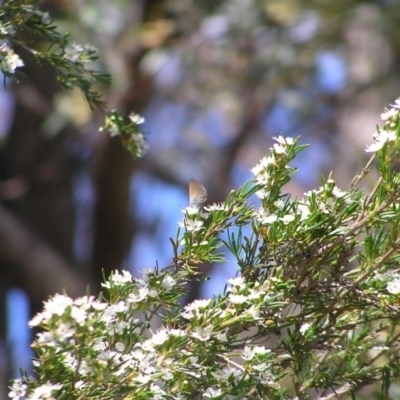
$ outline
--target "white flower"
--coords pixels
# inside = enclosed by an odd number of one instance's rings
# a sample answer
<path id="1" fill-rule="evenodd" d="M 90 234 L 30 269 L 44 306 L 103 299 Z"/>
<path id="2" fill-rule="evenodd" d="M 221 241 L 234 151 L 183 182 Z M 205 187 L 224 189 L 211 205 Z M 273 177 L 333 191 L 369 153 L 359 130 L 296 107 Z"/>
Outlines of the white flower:
<path id="1" fill-rule="evenodd" d="M 383 147 L 386 143 L 391 141 L 395 141 L 397 137 L 396 132 L 393 131 L 381 130 L 380 131 L 375 133 L 373 136 L 375 140 L 375 143 L 371 145 L 366 147 L 366 152 L 376 152 L 382 149 Z"/>
<path id="2" fill-rule="evenodd" d="M 287 225 L 295 219 L 295 215 L 291 214 L 287 214 L 283 216 L 284 217 L 278 218 L 286 225 Z"/>
<path id="3" fill-rule="evenodd" d="M 204 299 L 202 300 L 196 300 L 189 304 L 185 306 L 185 310 L 192 311 L 196 311 L 205 310 L 210 303 L 211 301 L 211 299 Z"/>
<path id="4" fill-rule="evenodd" d="M 106 283 L 102 284 L 103 287 L 109 288 L 113 286 L 122 286 L 127 283 L 133 282 L 133 278 L 129 271 L 123 270 L 120 272 L 116 269 L 112 274 L 109 279 Z"/>
<path id="5" fill-rule="evenodd" d="M 44 308 L 45 310 L 57 315 L 62 315 L 68 307 L 72 306 L 73 302 L 73 300 L 69 297 L 64 295 L 56 294 L 55 296 L 46 302 L 45 303 Z"/>
<path id="6" fill-rule="evenodd" d="M 270 215 L 265 218 L 264 217 L 263 223 L 266 224 L 272 224 L 272 223 L 277 221 L 278 219 L 278 217 L 274 214 L 272 214 Z"/>
<path id="7" fill-rule="evenodd" d="M 264 169 L 264 172 L 260 174 L 255 177 L 255 181 L 256 183 L 265 187 L 271 186 L 273 182 L 272 180 L 271 182 L 271 177 L 269 173 L 267 173 Z"/>
<path id="8" fill-rule="evenodd" d="M 382 149 L 384 143 L 380 142 L 378 142 L 366 147 L 365 151 L 368 152 L 376 152 Z"/>
<path id="9" fill-rule="evenodd" d="M 399 294 L 400 292 L 400 277 L 398 277 L 389 282 L 388 283 L 386 287 L 387 291 L 392 294 Z"/>
<path id="10" fill-rule="evenodd" d="M 290 137 L 284 137 L 281 135 L 277 137 L 275 137 L 271 138 L 275 140 L 280 144 L 289 145 L 293 145 L 294 143 L 294 139 Z"/>
<path id="11" fill-rule="evenodd" d="M 317 196 L 320 192 L 321 194 L 321 188 L 318 190 L 314 189 L 304 193 L 305 196 L 307 197 L 311 197 L 313 195 Z"/>
<path id="12" fill-rule="evenodd" d="M 270 193 L 270 191 L 263 189 L 260 190 L 256 192 L 257 197 L 260 197 L 258 198 L 263 199 L 267 198 Z"/>
<path id="13" fill-rule="evenodd" d="M 22 379 L 15 379 L 13 382 L 11 387 L 10 388 L 9 397 L 17 400 L 21 397 L 25 396 L 27 387 L 28 386 L 24 383 L 23 383 Z"/>
<path id="14" fill-rule="evenodd" d="M 141 116 L 138 114 L 132 112 L 129 116 L 129 118 L 132 122 L 133 123 L 137 125 L 141 124 L 145 122 L 145 119 Z"/>
<path id="15" fill-rule="evenodd" d="M 119 352 L 123 352 L 125 349 L 125 345 L 121 342 L 117 342 L 115 345 L 115 349 Z"/>
<path id="16" fill-rule="evenodd" d="M 125 329 L 129 328 L 130 324 L 127 323 L 129 322 L 123 321 L 116 321 L 110 328 L 110 334 L 118 334 L 122 333 Z"/>
<path id="17" fill-rule="evenodd" d="M 275 382 L 276 378 L 276 376 L 271 374 L 269 371 L 265 371 L 260 377 L 260 382 L 263 384 L 265 384 L 274 389 L 278 390 L 280 387 L 279 383 Z"/>
<path id="18" fill-rule="evenodd" d="M 302 335 L 304 335 L 311 326 L 311 324 L 309 323 L 304 323 L 300 328 L 300 330 L 299 330 Z"/>
<path id="19" fill-rule="evenodd" d="M 274 202 L 275 207 L 279 208 L 277 209 L 281 209 L 283 208 L 285 204 L 283 200 L 280 199 Z"/>
<path id="20" fill-rule="evenodd" d="M 220 341 L 227 341 L 227 330 L 223 330 L 225 331 L 220 331 L 216 333 L 215 338 Z"/>
<path id="21" fill-rule="evenodd" d="M 68 338 L 72 338 L 76 333 L 76 327 L 72 325 L 69 323 L 60 323 L 57 327 L 54 332 L 54 337 L 60 341 L 64 341 Z"/>
<path id="22" fill-rule="evenodd" d="M 211 338 L 212 330 L 212 326 L 203 327 L 199 326 L 198 328 L 197 326 L 195 332 L 191 333 L 191 336 L 198 339 L 202 341 L 207 341 Z"/>
<path id="23" fill-rule="evenodd" d="M 182 211 L 184 214 L 190 218 L 190 216 L 199 214 L 200 208 L 195 206 L 189 206 L 182 210 Z"/>
<path id="24" fill-rule="evenodd" d="M 245 346 L 242 352 L 241 356 L 243 360 L 248 361 L 254 358 L 254 352 L 252 348 L 248 346 Z"/>
<path id="25" fill-rule="evenodd" d="M 370 349 L 372 350 L 379 351 L 383 351 L 390 350 L 390 347 L 386 346 L 382 346 L 384 345 L 380 346 L 374 346 Z"/>
<path id="26" fill-rule="evenodd" d="M 143 276 L 143 280 L 146 282 L 148 282 L 151 277 L 152 276 L 157 274 L 157 269 L 154 267 L 150 267 L 152 268 L 144 268 L 142 272 Z"/>
<path id="27" fill-rule="evenodd" d="M 309 205 L 304 203 L 299 203 L 297 207 L 297 213 L 300 213 L 300 220 L 302 221 L 306 219 L 309 216 L 310 212 Z"/>
<path id="28" fill-rule="evenodd" d="M 256 345 L 253 350 L 254 354 L 263 355 L 271 352 L 271 350 L 269 349 L 267 349 L 263 346 L 258 346 Z"/>
<path id="29" fill-rule="evenodd" d="M 71 312 L 71 318 L 72 318 L 78 323 L 76 324 L 82 325 L 85 321 L 87 318 L 87 311 L 79 307 L 73 306 L 72 305 Z"/>
<path id="30" fill-rule="evenodd" d="M 152 378 L 151 375 L 140 374 L 134 378 L 135 381 L 139 383 L 144 385 L 148 383 Z"/>
<path id="31" fill-rule="evenodd" d="M 223 203 L 216 204 L 216 203 L 209 206 L 204 207 L 205 210 L 210 212 L 217 211 L 225 211 L 226 209 L 226 205 Z"/>
<path id="32" fill-rule="evenodd" d="M 98 51 L 94 46 L 86 44 L 85 46 L 76 43 L 72 43 L 71 45 L 65 48 L 64 56 L 65 58 L 73 63 L 79 63 L 77 62 L 86 63 L 92 61 L 90 57 L 86 57 L 91 53 L 94 53 Z"/>
<path id="33" fill-rule="evenodd" d="M 97 351 L 104 351 L 109 348 L 109 343 L 100 339 L 96 339 L 93 343 L 92 341 L 92 348 Z"/>
<path id="34" fill-rule="evenodd" d="M 385 109 L 385 112 L 380 115 L 382 120 L 385 121 L 396 118 L 398 115 L 398 110 L 397 110 L 394 108 L 390 109 Z"/>
<path id="35" fill-rule="evenodd" d="M 245 285 L 245 281 L 244 277 L 240 276 L 237 277 L 228 279 L 227 282 L 231 285 L 237 289 L 242 289 Z M 228 290 L 233 291 L 232 288 L 228 288 Z M 236 293 L 236 290 L 235 291 Z"/>
<path id="36" fill-rule="evenodd" d="M 165 368 L 161 370 L 162 376 L 160 378 L 164 381 L 169 381 L 175 377 L 170 369 Z"/>
<path id="37" fill-rule="evenodd" d="M 258 210 L 254 211 L 253 216 L 256 217 L 257 220 L 262 223 L 263 220 L 266 216 L 267 215 L 265 209 L 262 207 L 261 206 Z"/>
<path id="38" fill-rule="evenodd" d="M 271 156 L 267 156 L 260 160 L 258 164 L 250 170 L 256 176 L 257 176 L 264 172 L 268 165 L 275 164 L 275 159 L 273 155 Z"/>
<path id="39" fill-rule="evenodd" d="M 348 193 L 344 191 L 343 191 L 336 186 L 335 186 L 332 191 L 332 195 L 336 197 L 336 198 L 340 198 L 343 197 Z"/>
<path id="40" fill-rule="evenodd" d="M 273 150 L 274 150 L 276 154 L 285 154 L 286 152 L 286 145 L 278 144 L 275 143 L 273 146 Z"/>
<path id="41" fill-rule="evenodd" d="M 40 344 L 44 344 L 51 347 L 55 347 L 57 344 L 58 337 L 56 336 L 55 332 L 41 332 L 37 334 L 36 339 L 36 343 Z"/>
<path id="42" fill-rule="evenodd" d="M 230 300 L 232 304 L 242 304 L 248 300 L 247 296 L 237 294 L 233 294 L 233 293 L 229 295 L 229 300 Z"/>
<path id="43" fill-rule="evenodd" d="M 184 228 L 188 231 L 190 232 L 194 231 L 193 232 L 199 231 L 203 229 L 203 221 L 199 220 L 194 220 L 186 219 L 182 222 L 179 222 L 178 225 Z"/>
<path id="44" fill-rule="evenodd" d="M 57 293 L 54 297 L 47 301 L 44 305 L 44 311 L 36 315 L 29 323 L 29 327 L 37 326 L 43 322 L 48 322 L 52 317 L 54 315 L 60 316 L 64 314 L 65 310 L 73 304 L 73 300 L 67 296 L 58 294 Z"/>
<path id="45" fill-rule="evenodd" d="M 130 303 L 137 303 L 142 301 L 148 297 L 150 295 L 151 298 L 152 297 L 157 297 L 153 295 L 155 293 L 151 293 L 151 296 L 150 293 L 150 291 L 148 287 L 140 287 L 137 294 L 133 293 L 131 293 L 128 295 L 127 302 Z"/>
<path id="46" fill-rule="evenodd" d="M 155 352 L 155 347 L 154 349 L 153 341 L 150 339 L 148 339 L 146 340 L 140 344 L 140 347 L 146 352 Z"/>
<path id="47" fill-rule="evenodd" d="M 253 366 L 254 370 L 262 372 L 264 372 L 270 369 L 271 365 L 270 363 L 263 362 L 257 365 Z"/>
<path id="48" fill-rule="evenodd" d="M 38 326 L 44 321 L 47 319 L 45 315 L 42 313 L 38 313 L 29 321 L 28 325 L 31 327 Z"/>
<path id="49" fill-rule="evenodd" d="M 262 166 L 259 164 L 256 165 L 256 166 L 249 170 L 256 176 L 259 176 L 263 171 L 264 170 Z"/>
<path id="50" fill-rule="evenodd" d="M 79 62 L 82 54 L 84 50 L 83 46 L 76 43 L 72 43 L 71 45 L 65 48 L 65 52 L 64 55 L 66 59 L 74 63 Z"/>
<path id="51" fill-rule="evenodd" d="M 251 307 L 246 310 L 246 314 L 247 314 L 253 318 L 254 319 L 260 318 L 259 317 L 260 312 L 259 308 L 254 305 L 251 306 Z"/>
<path id="52" fill-rule="evenodd" d="M 76 299 L 75 298 L 74 305 L 80 307 L 85 310 L 89 310 L 92 304 L 95 300 L 95 297 L 93 296 L 83 296 Z"/>
<path id="53" fill-rule="evenodd" d="M 271 352 L 271 350 L 267 349 L 263 346 L 254 346 L 254 348 L 248 347 L 250 346 L 246 346 L 243 350 L 241 355 L 242 359 L 246 360 L 247 361 L 253 359 L 255 355 L 263 355 Z M 263 368 L 270 364 L 267 364 L 263 363 L 262 365 L 257 368 Z"/>
<path id="54" fill-rule="evenodd" d="M 278 220 L 278 218 L 275 214 L 271 214 L 267 216 L 266 211 L 263 207 L 261 207 L 256 211 L 253 214 L 257 220 L 262 224 L 265 225 L 269 225 Z"/>
<path id="55" fill-rule="evenodd" d="M 166 341 L 168 340 L 169 336 L 169 332 L 165 329 L 160 329 L 157 333 L 153 334 L 153 335 L 150 340 L 151 340 L 154 345 L 161 345 Z"/>
<path id="56" fill-rule="evenodd" d="M 272 165 L 276 163 L 275 157 L 272 155 L 268 156 L 267 156 L 260 160 L 259 163 L 263 168 L 267 168 L 270 165 Z"/>
<path id="57" fill-rule="evenodd" d="M 101 316 L 101 320 L 107 324 L 114 322 L 117 318 L 117 313 L 125 313 L 129 308 L 129 306 L 125 303 L 127 302 L 120 301 L 120 302 L 113 304 L 110 305 L 104 309 L 104 313 Z"/>
<path id="58" fill-rule="evenodd" d="M 4 44 L 0 46 L 0 57 L 3 57 L 2 58 L 0 62 L 0 67 L 3 71 L 14 74 L 17 68 L 24 66 L 24 63 L 16 53 L 10 48 L 6 45 L 5 46 Z"/>
<path id="59" fill-rule="evenodd" d="M 158 297 L 158 293 L 156 289 L 149 289 L 148 296 L 154 298 Z"/>
<path id="60" fill-rule="evenodd" d="M 218 389 L 213 388 L 209 388 L 203 393 L 203 397 L 214 398 L 221 396 L 222 393 L 221 389 L 217 388 Z"/>
<path id="61" fill-rule="evenodd" d="M 10 53 L 6 55 L 6 57 L 2 60 L 1 65 L 2 69 L 6 72 L 13 73 L 15 73 L 15 70 L 20 67 L 24 66 L 24 63 L 17 54 L 13 53 L 13 54 Z"/>
<path id="62" fill-rule="evenodd" d="M 392 107 L 396 109 L 400 109 L 400 98 L 399 98 L 395 100 L 395 104 L 391 104 Z"/>
<path id="63" fill-rule="evenodd" d="M 275 137 L 272 138 L 278 142 L 274 144 L 272 149 L 271 150 L 275 151 L 276 154 L 285 154 L 287 149 L 288 144 L 289 145 L 293 145 L 295 143 L 294 142 L 293 138 L 290 137 L 286 138 L 280 135 L 281 136 Z"/>
<path id="64" fill-rule="evenodd" d="M 79 390 L 79 389 L 82 390 L 87 386 L 85 382 L 82 380 L 80 380 L 75 383 L 75 388 Z"/>
<path id="65" fill-rule="evenodd" d="M 34 390 L 27 399 L 28 400 L 36 400 L 49 399 L 53 399 L 52 394 L 52 392 L 58 390 L 62 388 L 62 384 L 52 384 L 48 383 L 34 389 Z"/>
<path id="66" fill-rule="evenodd" d="M 158 385 L 154 383 L 153 382 L 150 386 L 150 390 L 152 393 L 152 399 L 157 400 L 165 399 L 166 392 Z"/>
<path id="67" fill-rule="evenodd" d="M 117 124 L 110 124 L 108 127 L 109 132 L 111 137 L 113 137 L 117 136 L 121 133 Z"/>
<path id="68" fill-rule="evenodd" d="M 135 156 L 139 158 L 143 157 L 149 147 L 142 133 L 140 132 L 136 132 L 135 134 L 130 137 L 129 142 L 133 142 L 135 145 Z"/>
<path id="69" fill-rule="evenodd" d="M 187 332 L 185 330 L 177 329 L 171 329 L 170 332 L 171 335 L 174 336 L 179 337 L 183 337 L 187 336 Z"/>
<path id="70" fill-rule="evenodd" d="M 239 378 L 243 375 L 243 371 L 237 368 L 225 366 L 221 371 L 221 369 L 211 373 L 217 380 L 218 381 L 226 382 L 230 377 L 234 377 L 235 379 Z"/>
<path id="71" fill-rule="evenodd" d="M 42 22 L 45 24 L 50 24 L 52 21 L 50 14 L 47 12 L 41 12 L 39 13 L 38 11 L 38 15 L 41 15 L 42 19 Z"/>
<path id="72" fill-rule="evenodd" d="M 176 280 L 171 276 L 169 275 L 165 275 L 161 283 L 161 287 L 168 291 L 172 289 L 176 284 Z"/>

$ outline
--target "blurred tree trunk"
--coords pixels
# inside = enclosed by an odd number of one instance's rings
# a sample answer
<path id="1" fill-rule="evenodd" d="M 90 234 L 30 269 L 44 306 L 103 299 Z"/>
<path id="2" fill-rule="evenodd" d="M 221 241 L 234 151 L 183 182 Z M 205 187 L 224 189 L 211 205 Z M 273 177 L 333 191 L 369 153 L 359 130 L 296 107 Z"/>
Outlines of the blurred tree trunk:
<path id="1" fill-rule="evenodd" d="M 44 120 L 52 113 L 51 100 L 60 88 L 50 68 L 35 65 L 26 56 L 26 77 L 15 87 L 16 109 L 11 130 L 0 152 L 1 195 L 6 207 L 2 212 L 4 218 L 1 232 L 3 245 L 0 254 L 0 262 L 3 266 L 2 277 L 17 286 L 23 287 L 36 305 L 40 305 L 42 300 L 61 288 L 54 282 L 55 287 L 53 292 L 46 284 L 47 277 L 51 280 L 51 276 L 45 277 L 35 269 L 35 252 L 39 246 L 42 250 L 41 255 L 44 262 L 48 250 L 52 255 L 53 271 L 72 270 L 76 267 L 73 252 L 73 238 L 75 226 L 75 212 L 72 181 L 79 161 L 68 152 L 68 147 L 76 132 L 69 126 L 53 137 L 47 137 L 42 129 Z M 82 288 L 83 279 L 71 280 L 64 283 Z M 75 288 L 67 287 L 67 289 L 76 293 Z M 32 262 L 32 270 L 26 263 Z M 22 255 L 21 248 L 28 253 Z M 40 287 L 44 291 L 40 295 Z M 6 267 L 11 262 L 12 267 Z"/>

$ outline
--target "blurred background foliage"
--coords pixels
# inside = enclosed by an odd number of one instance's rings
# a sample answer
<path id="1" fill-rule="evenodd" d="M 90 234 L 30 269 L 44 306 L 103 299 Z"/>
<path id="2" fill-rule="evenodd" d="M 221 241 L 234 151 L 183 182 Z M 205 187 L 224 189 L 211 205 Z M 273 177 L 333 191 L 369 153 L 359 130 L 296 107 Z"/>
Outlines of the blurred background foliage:
<path id="1" fill-rule="evenodd" d="M 371 137 L 384 106 L 398 97 L 400 90 L 400 37 L 397 32 L 400 21 L 400 3 L 395 0 L 234 0 L 226 1 L 154 0 L 43 0 L 38 4 L 55 18 L 61 31 L 70 33 L 72 41 L 82 44 L 90 43 L 98 48 L 100 57 L 97 67 L 111 74 L 114 82 L 108 89 L 101 88 L 109 108 L 128 113 L 133 111 L 144 115 L 149 151 L 143 162 L 133 161 L 117 140 L 97 131 L 103 117 L 101 110 L 92 111 L 79 91 L 62 91 L 51 68 L 33 64 L 22 49 L 15 49 L 25 61 L 21 83 L 1 88 L 0 97 L 0 272 L 2 328 L 2 383 L 21 366 L 26 368 L 26 344 L 31 340 L 23 327 L 29 315 L 39 310 L 44 299 L 65 287 L 70 296 L 84 295 L 88 283 L 95 294 L 103 273 L 123 267 L 137 274 L 145 267 L 168 265 L 172 256 L 168 236 L 174 236 L 182 210 L 187 204 L 188 179 L 195 178 L 208 188 L 209 202 L 222 201 L 229 191 L 251 178 L 250 170 L 269 149 L 272 137 L 284 133 L 311 145 L 296 162 L 299 171 L 287 190 L 296 197 L 319 184 L 321 174 L 327 175 L 332 169 L 334 179 L 345 190 L 364 159 L 364 146 L 372 142 Z M 222 290 L 225 278 L 234 276 L 237 266 L 229 264 L 224 267 L 203 266 L 203 272 L 216 278 L 189 288 L 187 302 Z"/>

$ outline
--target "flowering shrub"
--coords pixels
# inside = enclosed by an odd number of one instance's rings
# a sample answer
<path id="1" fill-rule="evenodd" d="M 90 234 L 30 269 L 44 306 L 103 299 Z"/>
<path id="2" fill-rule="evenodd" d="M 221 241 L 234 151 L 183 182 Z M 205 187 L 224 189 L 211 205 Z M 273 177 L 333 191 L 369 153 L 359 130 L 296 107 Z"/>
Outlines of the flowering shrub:
<path id="1" fill-rule="evenodd" d="M 33 341 L 35 377 L 24 375 L 12 383 L 10 397 L 33 399 L 187 399 L 202 398 L 225 399 L 342 399 L 371 384 L 379 383 L 380 398 L 388 398 L 390 385 L 400 374 L 400 333 L 397 327 L 400 316 L 400 236 L 400 173 L 394 168 L 400 157 L 400 128 L 399 105 L 398 101 L 382 115 L 385 124 L 374 136 L 375 143 L 366 150 L 374 153 L 361 173 L 355 177 L 349 191 L 338 189 L 331 175 L 319 189 L 308 192 L 303 199 L 293 199 L 281 189 L 296 172 L 288 163 L 305 147 L 298 145 L 298 140 L 279 136 L 269 154 L 253 168 L 254 180 L 228 196 L 225 202 L 194 211 L 189 206 L 172 243 L 172 262 L 167 268 L 146 270 L 142 278 L 135 278 L 127 271 L 115 271 L 103 285 L 104 295 L 97 299 L 90 295 L 74 300 L 65 295 L 56 295 L 45 303 L 43 311 L 32 319 L 29 325 L 43 329 Z M 209 299 L 197 300 L 181 309 L 178 301 L 185 293 L 187 283 L 196 278 L 197 266 L 203 262 L 219 263 L 226 260 L 226 252 L 231 252 L 236 259 L 240 274 L 229 279 L 224 292 Z M 357 187 L 374 165 L 380 176 L 369 194 Z M 255 193 L 262 204 L 255 209 L 248 199 Z M 225 242 L 219 236 L 224 230 L 227 234 Z"/>
<path id="2" fill-rule="evenodd" d="M 66 89 L 79 88 L 92 109 L 97 108 L 104 109 L 106 105 L 98 88 L 110 84 L 111 80 L 109 75 L 99 70 L 97 49 L 89 44 L 82 45 L 70 41 L 69 34 L 60 33 L 49 13 L 41 11 L 37 6 L 37 0 L 5 0 L 0 7 L 0 65 L 0 70 L 6 78 L 18 80 L 19 72 L 23 73 L 24 62 L 15 50 L 23 49 L 36 62 L 41 65 L 47 65 L 52 67 L 60 84 Z M 142 132 L 138 129 L 138 125 L 144 122 L 143 118 L 134 113 L 130 113 L 128 123 L 116 110 L 107 113 L 105 117 L 105 125 L 99 130 L 107 130 L 113 136 L 119 135 L 124 146 L 137 160 L 144 156 L 147 146 Z"/>

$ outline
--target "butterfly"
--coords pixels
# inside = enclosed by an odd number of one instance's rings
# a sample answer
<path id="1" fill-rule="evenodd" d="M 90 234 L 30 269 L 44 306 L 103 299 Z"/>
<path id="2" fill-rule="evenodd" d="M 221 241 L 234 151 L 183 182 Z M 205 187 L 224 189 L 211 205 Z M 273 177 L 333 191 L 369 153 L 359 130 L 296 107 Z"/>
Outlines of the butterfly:
<path id="1" fill-rule="evenodd" d="M 189 195 L 190 207 L 194 207 L 197 208 L 203 203 L 207 200 L 207 191 L 203 185 L 202 185 L 197 181 L 193 179 L 191 179 L 189 185 Z"/>

